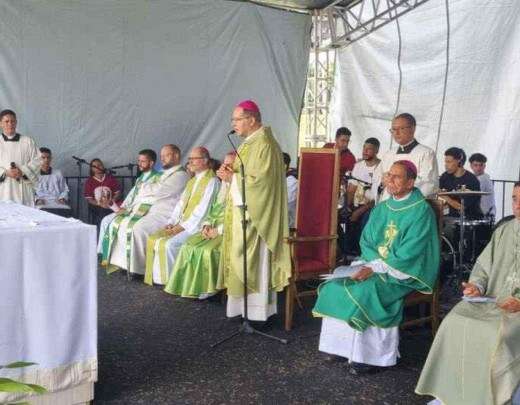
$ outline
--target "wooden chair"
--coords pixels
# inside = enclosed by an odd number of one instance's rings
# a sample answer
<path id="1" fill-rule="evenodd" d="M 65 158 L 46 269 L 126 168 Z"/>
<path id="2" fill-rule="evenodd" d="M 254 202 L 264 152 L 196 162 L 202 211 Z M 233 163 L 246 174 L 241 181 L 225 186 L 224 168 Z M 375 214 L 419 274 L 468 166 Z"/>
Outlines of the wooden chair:
<path id="1" fill-rule="evenodd" d="M 432 294 L 424 294 L 418 291 L 415 291 L 409 294 L 405 299 L 404 308 L 416 306 L 423 304 L 428 304 L 430 308 L 430 313 L 426 316 L 420 316 L 417 318 L 405 321 L 401 323 L 401 328 L 405 328 L 426 323 L 431 323 L 432 334 L 435 335 L 440 323 L 439 311 L 440 286 L 439 277 L 433 290 Z M 443 226 L 443 221 L 442 204 L 437 200 L 432 200 L 428 199 L 428 200 L 435 214 L 437 220 L 439 240 L 441 238 Z"/>
<path id="2" fill-rule="evenodd" d="M 296 213 L 295 228 L 286 242 L 290 244 L 292 264 L 292 276 L 286 289 L 285 328 L 288 332 L 292 327 L 294 304 L 296 300 L 301 308 L 300 297 L 315 295 L 317 290 L 298 291 L 297 282 L 303 280 L 317 279 L 320 274 L 329 273 L 335 268 L 336 260 L 337 220 L 337 204 L 339 189 L 339 155 L 337 150 L 333 149 L 301 148 L 300 155 L 298 176 L 299 180 Z"/>

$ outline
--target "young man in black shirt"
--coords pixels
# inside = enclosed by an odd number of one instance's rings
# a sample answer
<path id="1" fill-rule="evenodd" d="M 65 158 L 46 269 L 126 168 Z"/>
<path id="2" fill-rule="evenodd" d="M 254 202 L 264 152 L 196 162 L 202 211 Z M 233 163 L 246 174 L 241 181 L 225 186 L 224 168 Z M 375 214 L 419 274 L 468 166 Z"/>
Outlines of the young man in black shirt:
<path id="1" fill-rule="evenodd" d="M 466 161 L 466 155 L 463 149 L 455 147 L 445 150 L 445 167 L 446 171 L 441 175 L 439 182 L 439 186 L 442 191 L 455 191 L 465 189 L 465 190 L 480 191 L 480 183 L 476 176 L 463 168 Z M 474 219 L 482 217 L 482 213 L 480 207 L 480 196 L 464 197 L 465 213 L 465 217 L 469 219 Z M 445 200 L 449 210 L 448 216 L 459 216 L 461 207 L 460 198 L 456 197 L 444 196 L 441 198 Z"/>

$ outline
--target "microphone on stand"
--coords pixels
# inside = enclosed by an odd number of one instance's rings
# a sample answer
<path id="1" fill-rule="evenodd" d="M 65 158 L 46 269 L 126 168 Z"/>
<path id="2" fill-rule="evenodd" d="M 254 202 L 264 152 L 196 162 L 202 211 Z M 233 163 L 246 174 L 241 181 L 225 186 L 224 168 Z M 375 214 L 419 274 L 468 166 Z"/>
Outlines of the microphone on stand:
<path id="1" fill-rule="evenodd" d="M 226 135 L 230 143 L 240 162 L 243 164 L 242 160 L 230 136 L 236 134 L 236 131 L 234 130 L 230 130 L 232 131 L 229 131 L 227 135 Z"/>
<path id="2" fill-rule="evenodd" d="M 13 169 L 17 169 L 16 163 L 15 162 L 11 162 L 10 164 L 10 168 Z M 20 181 L 20 178 L 16 178 L 16 180 L 19 184 Z"/>
<path id="3" fill-rule="evenodd" d="M 88 161 L 87 163 L 84 159 L 74 156 L 74 155 L 71 157 L 79 163 L 83 163 L 88 165 Z"/>

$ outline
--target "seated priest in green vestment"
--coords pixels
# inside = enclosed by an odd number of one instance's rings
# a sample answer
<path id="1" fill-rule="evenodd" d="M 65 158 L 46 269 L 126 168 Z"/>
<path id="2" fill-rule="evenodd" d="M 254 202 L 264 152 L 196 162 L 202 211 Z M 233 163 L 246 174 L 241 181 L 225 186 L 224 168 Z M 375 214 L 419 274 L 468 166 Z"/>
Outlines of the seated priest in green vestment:
<path id="1" fill-rule="evenodd" d="M 520 404 L 520 203 L 520 182 L 516 182 L 513 189 L 513 213 L 515 218 L 501 225 L 495 230 L 489 243 L 478 258 L 473 268 L 468 282 L 463 284 L 463 299 L 451 311 L 441 324 L 431 348 L 416 389 L 416 393 L 433 396 L 437 399 L 430 403 L 453 405 L 485 405 Z"/>
<path id="2" fill-rule="evenodd" d="M 108 266 L 112 257 L 113 248 L 119 236 L 123 236 L 126 242 L 129 236 L 135 223 L 145 216 L 150 209 L 154 200 L 154 196 L 159 184 L 161 173 L 153 169 L 157 157 L 155 151 L 148 149 L 139 151 L 137 164 L 141 174 L 137 179 L 134 185 L 120 207 L 112 200 L 102 202 L 106 208 L 110 208 L 115 212 L 104 217 L 101 222 L 98 245 L 98 253 L 102 253 L 102 265 Z"/>
<path id="3" fill-rule="evenodd" d="M 147 240 L 146 257 L 146 265 L 144 282 L 150 285 L 154 284 L 163 285 L 167 284 L 181 246 L 192 236 L 199 233 L 202 229 L 202 223 L 214 199 L 218 192 L 219 182 L 215 175 L 214 171 L 209 168 L 210 156 L 206 148 L 202 147 L 194 147 L 190 153 L 188 160 L 188 168 L 195 175 L 187 183 L 180 199 L 176 203 L 166 224 L 161 230 L 151 235 Z"/>
<path id="4" fill-rule="evenodd" d="M 255 321 L 265 321 L 277 312 L 277 292 L 282 291 L 287 284 L 291 273 L 291 266 L 289 246 L 283 241 L 288 235 L 288 208 L 287 187 L 282 152 L 269 127 L 262 125 L 260 110 L 254 101 L 247 100 L 240 103 L 234 108 L 231 119 L 234 131 L 244 139 L 238 150 L 239 155 L 235 161 L 233 167 L 225 167 L 224 178 L 231 183 L 229 202 L 226 207 L 224 218 L 224 228 L 220 262 L 218 288 L 227 288 L 227 317 L 244 316 L 244 280 L 242 224 L 242 207 L 246 210 L 247 271 L 248 319 Z M 240 159 L 244 165 L 243 178 L 240 169 Z M 242 182 L 245 187 L 245 202 L 242 191 Z"/>
<path id="5" fill-rule="evenodd" d="M 349 373 L 356 375 L 374 371 L 381 367 L 393 366 L 397 363 L 399 335 L 398 328 L 402 320 L 404 298 L 415 290 L 431 295 L 437 278 L 440 257 L 437 221 L 433 210 L 420 191 L 413 185 L 418 172 L 413 162 L 402 160 L 394 163 L 385 177 L 385 184 L 392 197 L 375 206 L 363 231 L 360 242 L 361 260 L 348 266 L 340 266 L 329 279 L 319 287 L 317 301 L 313 311 L 314 315 L 323 317 L 319 350 L 331 355 L 331 359 L 349 359 Z"/>
<path id="6" fill-rule="evenodd" d="M 167 293 L 184 297 L 204 299 L 216 294 L 218 290 L 216 286 L 218 275 L 218 271 L 222 238 L 224 213 L 227 202 L 230 183 L 222 180 L 218 194 L 204 219 L 202 231 L 190 237 L 183 245 L 180 250 L 170 277 L 165 288 Z M 232 167 L 236 154 L 231 152 L 225 156 L 223 164 Z M 216 174 L 222 173 L 223 168 Z"/>

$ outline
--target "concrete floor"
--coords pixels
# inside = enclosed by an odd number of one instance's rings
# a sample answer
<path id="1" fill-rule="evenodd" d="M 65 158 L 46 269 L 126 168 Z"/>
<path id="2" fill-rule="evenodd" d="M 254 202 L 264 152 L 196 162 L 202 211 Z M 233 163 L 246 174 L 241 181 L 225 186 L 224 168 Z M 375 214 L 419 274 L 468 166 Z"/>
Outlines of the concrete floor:
<path id="1" fill-rule="evenodd" d="M 290 340 L 287 346 L 258 336 L 242 335 L 214 349 L 209 345 L 238 328 L 239 320 L 228 320 L 225 316 L 225 305 L 220 302 L 199 301 L 177 298 L 165 293 L 159 288 L 146 286 L 139 280 L 127 281 L 122 272 L 108 276 L 100 269 L 99 278 L 99 381 L 96 385 L 95 404 L 343 404 L 425 404 L 429 398 L 416 396 L 413 391 L 431 343 L 431 335 L 429 329 L 421 328 L 402 332 L 400 348 L 402 357 L 398 366 L 375 375 L 356 377 L 347 373 L 344 363 L 328 363 L 317 349 L 321 321 L 310 316 L 311 299 L 305 311 L 297 311 L 294 331 L 285 334 L 282 326 L 283 318 L 277 315 L 265 331 Z"/>

